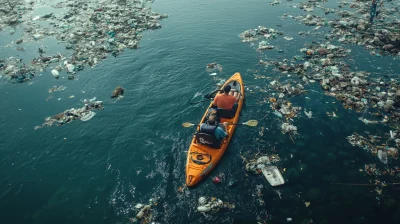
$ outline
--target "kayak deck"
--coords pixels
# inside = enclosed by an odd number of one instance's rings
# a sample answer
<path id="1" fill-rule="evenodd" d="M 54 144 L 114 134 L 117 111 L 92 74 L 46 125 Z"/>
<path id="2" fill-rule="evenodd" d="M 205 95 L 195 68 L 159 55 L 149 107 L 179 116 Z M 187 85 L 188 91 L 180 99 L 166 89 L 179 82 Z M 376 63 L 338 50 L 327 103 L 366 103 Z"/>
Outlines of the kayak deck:
<path id="1" fill-rule="evenodd" d="M 227 132 L 228 136 L 222 140 L 222 142 L 219 148 L 212 148 L 208 146 L 201 144 L 196 140 L 196 136 L 193 136 L 188 152 L 187 158 L 186 169 L 186 186 L 192 187 L 196 185 L 206 176 L 213 170 L 220 160 L 225 152 L 228 146 L 237 125 L 228 125 L 225 131 Z M 225 85 L 232 85 L 233 81 L 235 81 L 239 84 L 234 88 L 241 93 L 241 97 L 238 101 L 238 106 L 234 118 L 221 118 L 220 123 L 226 122 L 231 123 L 237 123 L 239 119 L 240 112 L 242 108 L 244 99 L 244 87 L 242 79 L 240 73 L 236 73 L 230 78 L 229 78 L 221 88 L 222 90 Z M 208 111 L 212 107 L 212 102 L 211 102 L 197 127 L 197 131 L 199 131 L 200 125 L 205 119 L 207 115 Z"/>

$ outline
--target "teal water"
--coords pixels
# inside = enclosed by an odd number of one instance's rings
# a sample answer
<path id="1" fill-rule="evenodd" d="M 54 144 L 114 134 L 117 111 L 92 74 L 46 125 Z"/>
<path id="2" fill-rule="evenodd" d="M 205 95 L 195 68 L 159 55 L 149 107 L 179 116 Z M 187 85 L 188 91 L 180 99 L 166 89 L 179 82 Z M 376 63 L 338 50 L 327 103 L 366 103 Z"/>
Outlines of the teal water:
<path id="1" fill-rule="evenodd" d="M 235 219 L 250 223 L 258 218 L 273 223 L 285 223 L 287 218 L 292 218 L 294 223 L 338 223 L 377 223 L 383 220 L 389 223 L 400 222 L 399 188 L 392 187 L 384 188 L 384 195 L 377 198 L 374 187 L 330 185 L 331 182 L 352 183 L 368 183 L 369 177 L 359 171 L 367 163 L 378 163 L 377 159 L 362 150 L 348 144 L 345 138 L 355 132 L 369 131 L 378 134 L 388 133 L 389 127 L 365 125 L 358 120 L 359 114 L 346 110 L 333 98 L 324 96 L 317 82 L 306 88 L 317 91 L 289 99 L 293 104 L 312 110 L 316 119 L 308 120 L 304 115 L 294 120 L 300 131 L 293 144 L 289 136 L 281 134 L 276 118 L 267 104 L 259 102 L 272 95 L 266 85 L 275 78 L 288 79 L 272 69 L 264 69 L 257 64 L 260 59 L 292 58 L 307 42 L 323 39 L 324 35 L 301 37 L 296 34 L 300 31 L 313 29 L 292 20 L 279 18 L 285 13 L 296 15 L 305 14 L 301 10 L 289 7 L 291 2 L 282 1 L 281 5 L 273 7 L 263 0 L 177 1 L 155 1 L 152 7 L 154 11 L 168 14 L 169 18 L 162 21 L 163 29 L 144 33 L 139 50 L 128 50 L 116 58 L 110 57 L 94 68 L 85 68 L 75 80 L 55 80 L 48 70 L 28 83 L 12 85 L 2 80 L 0 84 L 1 105 L 0 124 L 0 223 L 129 223 L 128 218 L 136 215 L 132 207 L 137 203 L 145 203 L 152 198 L 158 198 L 158 205 L 154 209 L 155 221 L 161 223 L 232 223 Z M 213 90 L 217 81 L 205 71 L 206 64 L 215 61 L 222 65 L 224 69 L 216 78 L 227 79 L 235 72 L 241 72 L 246 86 L 246 105 L 241 114 L 241 121 L 255 119 L 260 122 L 257 128 L 239 126 L 223 159 L 211 175 L 224 174 L 223 184 L 214 185 L 209 177 L 196 188 L 179 193 L 177 188 L 184 185 L 186 154 L 194 129 L 183 129 L 181 124 L 186 121 L 197 123 L 204 112 L 207 104 L 189 105 L 190 101 L 201 100 L 198 93 L 205 94 Z M 282 159 L 278 166 L 286 169 L 284 175 L 288 182 L 281 188 L 281 199 L 263 178 L 246 172 L 242 157 L 253 157 L 259 151 L 263 153 L 277 153 Z M 33 127 L 42 123 L 44 118 L 74 107 L 82 107 L 80 100 L 94 98 L 104 101 L 104 109 L 88 122 L 76 121 L 61 127 L 50 127 L 34 131 Z M 260 25 L 275 28 L 294 38 L 292 42 L 281 39 L 270 42 L 286 52 L 270 51 L 260 55 L 250 44 L 241 43 L 238 35 L 242 32 Z M 395 77 L 400 69 L 398 59 L 390 57 L 375 58 L 359 46 L 347 46 L 352 49 L 352 68 Z M 233 211 L 222 210 L 210 218 L 196 212 L 197 200 L 201 196 L 212 196 L 237 204 Z M 118 84 L 125 88 L 125 97 L 117 103 L 109 97 Z M 49 96 L 48 89 L 55 85 L 67 86 L 66 91 L 53 93 L 53 98 L 46 100 Z M 265 205 L 259 205 L 256 190 L 261 183 L 264 187 L 262 192 Z M 267 80 L 254 79 L 254 73 L 268 76 Z M 331 119 L 326 113 L 335 111 L 339 118 Z M 13 55 L 6 49 L 1 49 L 2 57 Z M 8 43 L 10 39 L 3 33 L 1 44 Z M 228 187 L 227 182 L 237 180 L 235 187 Z M 307 209 L 303 202 L 312 202 Z M 260 135 L 262 126 L 266 130 Z M 335 2 L 326 4 L 335 6 Z"/>

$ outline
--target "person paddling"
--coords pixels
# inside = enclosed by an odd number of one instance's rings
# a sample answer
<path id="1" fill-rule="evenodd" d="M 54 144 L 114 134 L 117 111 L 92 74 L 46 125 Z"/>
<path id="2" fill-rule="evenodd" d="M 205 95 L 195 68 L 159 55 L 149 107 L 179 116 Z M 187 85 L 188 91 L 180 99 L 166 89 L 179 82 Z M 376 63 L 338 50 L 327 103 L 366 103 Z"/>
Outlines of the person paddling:
<path id="1" fill-rule="evenodd" d="M 230 93 L 231 91 L 231 87 L 230 85 L 226 85 L 223 90 L 225 91 L 221 94 L 217 94 L 215 98 L 214 97 L 213 106 L 219 107 L 217 108 L 221 109 L 232 110 L 234 107 L 234 105 L 237 105 L 237 102 L 240 98 L 240 92 L 234 92 L 232 96 Z"/>
<path id="2" fill-rule="evenodd" d="M 228 135 L 226 131 L 226 126 L 225 122 L 221 127 L 216 121 L 216 114 L 215 116 L 214 114 L 209 116 L 207 121 L 206 122 L 201 124 L 200 128 L 200 132 L 202 133 L 206 133 L 212 135 L 218 140 L 220 140 L 224 138 Z"/>

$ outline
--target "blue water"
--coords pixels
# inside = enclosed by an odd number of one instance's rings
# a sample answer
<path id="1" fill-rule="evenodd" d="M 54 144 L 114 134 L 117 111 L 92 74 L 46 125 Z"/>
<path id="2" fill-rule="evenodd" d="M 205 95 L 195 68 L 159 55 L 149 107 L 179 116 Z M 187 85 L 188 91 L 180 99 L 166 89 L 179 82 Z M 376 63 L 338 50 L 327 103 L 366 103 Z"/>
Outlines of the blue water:
<path id="1" fill-rule="evenodd" d="M 158 205 L 153 208 L 154 221 L 161 223 L 232 223 L 235 219 L 250 223 L 258 218 L 273 223 L 285 223 L 287 218 L 292 218 L 294 223 L 307 223 L 312 220 L 316 223 L 377 223 L 383 219 L 390 223 L 400 222 L 399 189 L 389 187 L 384 189 L 384 195 L 377 199 L 372 186 L 339 186 L 329 184 L 333 182 L 352 183 L 368 183 L 370 177 L 359 171 L 367 163 L 380 162 L 361 149 L 349 145 L 345 138 L 355 132 L 371 131 L 377 134 L 388 133 L 389 127 L 365 125 L 358 120 L 360 114 L 344 109 L 338 100 L 324 95 L 317 82 L 306 87 L 316 91 L 289 99 L 293 104 L 312 110 L 316 119 L 308 120 L 304 115 L 294 119 L 299 132 L 293 143 L 289 136 L 281 134 L 277 118 L 272 114 L 268 104 L 261 101 L 272 96 L 267 84 L 276 78 L 298 81 L 295 77 L 287 78 L 270 68 L 264 69 L 257 64 L 260 59 L 290 58 L 298 54 L 304 43 L 323 39 L 324 35 L 301 37 L 296 34 L 300 31 L 313 29 L 290 19 L 281 20 L 282 14 L 300 15 L 306 12 L 288 6 L 294 2 L 282 1 L 281 5 L 272 7 L 264 0 L 176 1 L 157 1 L 152 5 L 153 11 L 169 14 L 169 18 L 162 21 L 162 30 L 145 32 L 137 50 L 127 50 L 116 58 L 109 57 L 94 68 L 85 67 L 72 82 L 63 72 L 57 81 L 47 70 L 30 82 L 12 85 L 1 78 L 0 87 L 1 103 L 0 126 L 0 223 L 129 223 L 128 218 L 136 216 L 132 207 L 137 203 L 145 203 L 157 197 Z M 189 105 L 189 102 L 203 99 L 196 95 L 210 93 L 219 81 L 207 73 L 205 67 L 210 62 L 217 62 L 223 66 L 223 71 L 217 74 L 217 79 L 228 79 L 235 71 L 242 74 L 246 87 L 246 105 L 241 114 L 240 121 L 259 120 L 258 128 L 239 126 L 223 159 L 210 176 L 224 174 L 223 183 L 215 186 L 209 177 L 195 188 L 177 192 L 178 187 L 184 186 L 186 155 L 194 129 L 181 128 L 183 122 L 197 123 L 208 104 Z M 242 157 L 253 158 L 258 151 L 264 154 L 276 153 L 283 159 L 277 166 L 286 169 L 284 175 L 288 182 L 280 188 L 282 199 L 263 178 L 246 172 Z M 95 97 L 104 102 L 104 109 L 88 122 L 75 121 L 60 127 L 48 127 L 34 131 L 33 127 L 42 124 L 45 118 L 73 107 L 78 108 L 83 105 L 82 100 Z M 294 38 L 291 43 L 282 39 L 270 41 L 285 52 L 268 51 L 262 54 L 249 44 L 240 42 L 238 35 L 248 29 L 255 28 L 260 25 L 275 28 Z M 347 46 L 352 49 L 353 68 L 395 76 L 400 69 L 398 59 L 390 57 L 374 58 L 361 47 Z M 212 196 L 237 204 L 233 211 L 223 210 L 209 218 L 196 212 L 197 200 L 201 196 Z M 119 101 L 110 98 L 113 89 L 119 85 L 125 88 L 125 97 Z M 61 51 L 63 47 L 50 40 L 44 40 L 48 51 Z M 262 192 L 265 205 L 259 206 L 256 185 L 264 185 Z M 55 85 L 67 86 L 65 91 L 49 94 L 48 89 Z M 16 39 L 3 31 L 1 45 Z M 4 57 L 14 56 L 13 49 L 2 48 L 0 54 Z M 336 120 L 325 115 L 333 110 L 339 116 Z M 266 75 L 268 79 L 255 79 L 254 74 Z M 235 187 L 228 187 L 227 182 L 237 180 Z M 32 50 L 25 53 L 27 58 L 34 55 Z M 35 43 L 24 46 L 37 49 Z M 305 201 L 312 203 L 308 208 L 304 206 Z"/>

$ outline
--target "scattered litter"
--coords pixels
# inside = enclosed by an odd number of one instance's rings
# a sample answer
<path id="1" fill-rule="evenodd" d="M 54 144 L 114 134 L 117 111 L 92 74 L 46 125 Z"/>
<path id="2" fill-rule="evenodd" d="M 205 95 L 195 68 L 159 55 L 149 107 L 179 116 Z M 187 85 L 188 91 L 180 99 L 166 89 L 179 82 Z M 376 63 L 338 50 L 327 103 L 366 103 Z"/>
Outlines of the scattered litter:
<path id="1" fill-rule="evenodd" d="M 121 86 L 117 86 L 115 90 L 113 92 L 111 96 L 111 98 L 116 98 L 122 96 L 123 96 L 124 92 L 124 90 Z"/>
<path id="2" fill-rule="evenodd" d="M 184 192 L 185 187 L 183 186 L 179 186 L 177 190 L 177 192 L 182 193 Z"/>
<path id="3" fill-rule="evenodd" d="M 108 1 L 104 2 L 99 0 L 75 1 L 68 0 L 66 1 L 58 1 L 50 6 L 46 1 L 18 1 L 18 5 L 11 10 L 7 7 L 6 13 L 0 13 L 0 31 L 6 26 L 18 26 L 24 31 L 21 38 L 15 41 L 16 44 L 35 41 L 48 37 L 55 37 L 59 42 L 66 43 L 66 49 L 73 51 L 72 56 L 65 68 L 70 73 L 74 73 L 83 69 L 85 65 L 93 66 L 110 54 L 116 57 L 127 48 L 136 49 L 142 37 L 141 32 L 148 30 L 153 30 L 161 28 L 159 21 L 169 16 L 160 14 L 151 11 L 151 7 L 148 7 L 144 2 L 136 0 L 112 1 Z M 11 65 L 15 66 L 7 73 L 10 82 L 15 83 L 19 83 L 28 81 L 33 78 L 36 71 L 43 70 L 50 64 L 59 61 L 62 57 L 56 59 L 52 56 L 46 55 L 41 47 L 39 50 L 40 57 L 34 59 L 30 62 L 16 66 L 7 62 L 7 66 Z M 66 12 L 62 14 L 50 13 L 45 15 L 32 17 L 32 11 L 44 5 L 54 8 L 63 8 Z M 43 21 L 50 22 L 51 26 L 43 25 L 37 21 Z M 74 76 L 70 75 L 68 79 L 72 80 Z M 55 77 L 58 75 L 52 72 L 52 73 Z M 34 3 L 35 7 L 31 7 Z"/>
<path id="4" fill-rule="evenodd" d="M 285 134 L 290 133 L 297 134 L 297 127 L 288 123 L 283 123 L 281 126 L 282 133 Z"/>
<path id="5" fill-rule="evenodd" d="M 227 186 L 230 187 L 234 187 L 238 181 L 236 180 L 232 180 L 228 182 Z"/>
<path id="6" fill-rule="evenodd" d="M 278 111 L 276 110 L 273 112 L 277 117 L 282 118 L 283 118 L 282 114 Z"/>
<path id="7" fill-rule="evenodd" d="M 53 76 L 57 79 L 59 78 L 59 72 L 55 69 L 54 68 L 51 72 Z"/>
<path id="8" fill-rule="evenodd" d="M 198 204 L 197 211 L 203 213 L 215 213 L 219 211 L 222 208 L 234 209 L 235 207 L 235 205 L 227 202 L 223 202 L 223 201 L 214 197 L 209 198 L 203 196 L 198 199 Z"/>
<path id="9" fill-rule="evenodd" d="M 145 214 L 145 212 L 146 212 L 151 209 L 151 205 L 147 205 L 143 206 L 143 208 L 137 213 L 136 218 L 138 219 L 142 219 Z"/>
<path id="10" fill-rule="evenodd" d="M 133 223 L 139 222 L 142 223 L 152 223 L 153 219 L 155 218 L 152 212 L 153 212 L 153 208 L 158 205 L 158 198 L 151 198 L 148 203 L 145 204 L 139 203 L 131 207 L 134 212 L 137 212 L 134 214 L 136 214 L 134 218 L 129 218 L 129 221 Z M 116 200 L 114 198 L 112 204 L 114 205 L 116 204 Z"/>
<path id="11" fill-rule="evenodd" d="M 84 107 L 77 109 L 72 108 L 61 113 L 45 119 L 45 123 L 40 126 L 37 126 L 34 128 L 35 130 L 46 126 L 52 126 L 54 123 L 58 126 L 72 122 L 74 120 L 81 119 L 84 121 L 89 120 L 96 114 L 90 110 L 92 110 L 96 109 L 97 110 L 103 110 L 102 101 L 98 101 L 84 100 L 84 102 L 87 102 Z"/>
<path id="12" fill-rule="evenodd" d="M 326 112 L 326 113 L 329 117 L 336 118 L 338 117 L 335 112 L 329 113 L 331 112 Z"/>
<path id="13" fill-rule="evenodd" d="M 206 69 L 206 71 L 210 73 L 214 71 L 219 71 L 220 73 L 223 69 L 221 65 L 216 63 L 217 62 L 215 62 L 207 64 Z"/>
<path id="14" fill-rule="evenodd" d="M 388 160 L 387 155 L 387 153 L 381 150 L 378 150 L 378 154 L 377 155 L 379 159 L 383 164 L 387 164 Z"/>
<path id="15" fill-rule="evenodd" d="M 284 39 L 289 41 L 293 40 L 293 37 L 291 37 L 285 36 Z"/>
<path id="16" fill-rule="evenodd" d="M 213 183 L 217 184 L 221 183 L 221 179 L 217 176 L 212 179 Z"/>
<path id="17" fill-rule="evenodd" d="M 92 111 L 88 111 L 88 112 L 82 114 L 84 114 L 80 119 L 83 121 L 88 121 L 93 118 L 96 114 L 96 113 Z"/>
<path id="18" fill-rule="evenodd" d="M 270 184 L 272 186 L 277 186 L 282 185 L 285 183 L 283 178 L 280 172 L 276 166 L 267 166 L 261 168 L 262 173 L 267 180 Z"/>
<path id="19" fill-rule="evenodd" d="M 240 34 L 239 37 L 240 37 L 242 42 L 252 42 L 257 40 L 261 38 L 269 39 L 273 39 L 279 36 L 283 35 L 283 33 L 271 28 L 267 28 L 262 26 L 260 26 L 256 29 L 253 29 L 247 30 Z"/>
<path id="20" fill-rule="evenodd" d="M 47 91 L 50 93 L 56 92 L 60 91 L 63 91 L 68 87 L 62 86 L 54 86 Z"/>
<path id="21" fill-rule="evenodd" d="M 269 4 L 273 6 L 281 3 L 277 0 L 274 1 L 269 3 Z"/>
<path id="22" fill-rule="evenodd" d="M 308 111 L 308 113 L 305 108 L 304 111 L 304 112 L 306 116 L 310 119 L 312 118 L 312 111 Z"/>
<path id="23" fill-rule="evenodd" d="M 276 154 L 274 154 L 267 156 L 268 155 L 263 155 L 257 158 L 255 158 L 249 161 L 246 161 L 246 165 L 245 167 L 246 171 L 251 172 L 255 174 L 261 174 L 262 172 L 262 168 L 266 167 L 271 165 L 271 163 L 277 163 L 280 161 L 280 157 Z"/>

